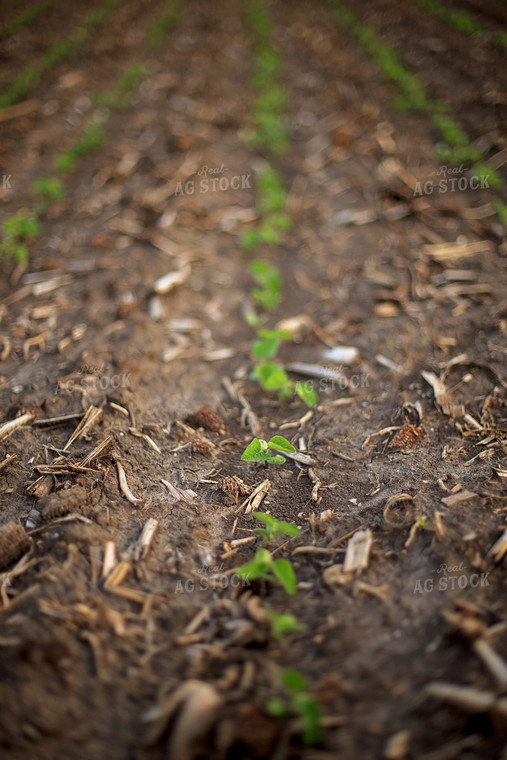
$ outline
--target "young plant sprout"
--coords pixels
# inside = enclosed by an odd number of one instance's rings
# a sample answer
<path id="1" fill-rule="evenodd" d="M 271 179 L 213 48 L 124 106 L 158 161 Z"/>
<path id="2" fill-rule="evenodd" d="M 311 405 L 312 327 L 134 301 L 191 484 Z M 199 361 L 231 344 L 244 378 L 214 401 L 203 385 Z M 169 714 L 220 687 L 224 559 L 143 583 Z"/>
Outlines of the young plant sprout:
<path id="1" fill-rule="evenodd" d="M 267 443 L 265 440 L 256 438 L 247 446 L 241 458 L 243 461 L 258 462 L 265 462 L 268 464 L 274 464 L 279 465 L 285 462 L 285 457 L 279 454 L 272 454 L 270 450 L 279 451 L 283 451 L 291 453 L 295 453 L 296 449 L 282 436 L 274 436 Z"/>
<path id="2" fill-rule="evenodd" d="M 262 260 L 258 260 L 251 263 L 249 270 L 258 287 L 252 290 L 251 294 L 254 302 L 264 309 L 271 310 L 277 306 L 280 300 L 282 284 L 280 269 Z"/>
<path id="3" fill-rule="evenodd" d="M 307 692 L 307 682 L 304 676 L 295 670 L 286 669 L 281 672 L 281 682 L 288 694 L 286 698 L 275 697 L 268 701 L 266 708 L 269 715 L 278 718 L 293 715 L 301 716 L 303 723 L 303 741 L 308 746 L 316 744 L 319 740 L 322 730 L 322 710 L 318 701 Z"/>
<path id="4" fill-rule="evenodd" d="M 294 524 L 278 520 L 270 515 L 260 512 L 253 513 L 253 517 L 264 523 L 266 527 L 254 529 L 253 533 L 264 539 L 267 545 L 280 533 L 290 536 L 297 537 L 300 535 L 300 529 Z"/>
<path id="5" fill-rule="evenodd" d="M 28 250 L 26 242 L 36 237 L 39 232 L 39 222 L 35 216 L 21 213 L 6 220 L 3 225 L 3 240 L 0 246 L 0 259 L 3 255 L 13 258 L 20 263 L 24 263 L 28 261 Z"/>
<path id="6" fill-rule="evenodd" d="M 278 580 L 289 595 L 295 595 L 297 588 L 297 582 L 291 562 L 283 558 L 274 559 L 270 551 L 266 549 L 259 549 L 256 553 L 255 557 L 249 562 L 237 569 L 237 574 L 241 577 L 250 580 L 262 580 L 273 581 Z"/>
<path id="7" fill-rule="evenodd" d="M 268 580 L 278 580 L 289 595 L 295 594 L 297 587 L 297 582 L 291 561 L 282 558 L 274 559 L 269 549 L 259 549 L 253 559 L 238 569 L 239 576 L 253 580 L 257 579 Z M 253 532 L 264 540 L 267 546 L 279 533 L 298 538 L 300 531 L 296 525 L 282 521 L 264 513 L 256 512 L 253 516 L 265 525 L 265 528 L 256 528 Z M 282 439 L 289 446 L 288 442 Z"/>
<path id="8" fill-rule="evenodd" d="M 279 614 L 266 608 L 266 613 L 271 625 L 271 635 L 275 638 L 281 641 L 287 636 L 294 633 L 300 633 L 305 630 L 305 626 L 299 623 L 295 617 L 291 614 Z"/>

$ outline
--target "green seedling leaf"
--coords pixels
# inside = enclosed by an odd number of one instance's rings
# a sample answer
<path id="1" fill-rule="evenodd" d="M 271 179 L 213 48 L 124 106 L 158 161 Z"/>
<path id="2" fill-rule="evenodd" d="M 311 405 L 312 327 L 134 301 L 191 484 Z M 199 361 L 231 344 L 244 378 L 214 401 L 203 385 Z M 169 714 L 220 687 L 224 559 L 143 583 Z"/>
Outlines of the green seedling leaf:
<path id="1" fill-rule="evenodd" d="M 309 382 L 299 381 L 295 383 L 294 389 L 297 394 L 301 399 L 309 408 L 313 408 L 317 403 L 318 399 L 317 395 L 313 389 Z"/>
<path id="2" fill-rule="evenodd" d="M 257 364 L 254 369 L 254 374 L 257 379 L 265 390 L 279 390 L 285 387 L 290 381 L 283 367 L 271 363 Z"/>
<path id="3" fill-rule="evenodd" d="M 303 740 L 306 745 L 310 746 L 317 743 L 322 733 L 322 712 L 321 707 L 317 700 L 310 696 L 300 694 L 294 699 L 293 708 L 294 712 L 302 717 L 304 725 Z"/>
<path id="4" fill-rule="evenodd" d="M 279 718 L 283 717 L 286 713 L 286 707 L 285 703 L 282 699 L 277 697 L 278 698 L 272 698 L 267 702 L 266 707 L 267 712 L 271 717 L 275 718 Z"/>
<path id="5" fill-rule="evenodd" d="M 289 595 L 295 595 L 297 588 L 297 582 L 291 562 L 288 560 L 281 558 L 276 560 L 272 561 L 272 570 L 275 576 L 280 582 Z"/>
<path id="6" fill-rule="evenodd" d="M 273 562 L 271 554 L 267 549 L 259 549 L 254 557 L 251 561 L 240 567 L 236 571 L 240 577 L 252 580 L 266 578 L 269 570 L 271 569 Z"/>
<path id="7" fill-rule="evenodd" d="M 284 614 L 280 615 L 270 610 L 266 610 L 266 612 L 271 624 L 271 634 L 279 640 L 293 633 L 299 633 L 305 630 L 305 626 L 299 623 L 293 615 L 289 614 Z"/>
<path id="8" fill-rule="evenodd" d="M 272 437 L 267 443 L 267 446 L 272 449 L 293 453 L 297 452 L 296 451 L 295 447 L 286 439 L 282 436 L 277 435 Z"/>
<path id="9" fill-rule="evenodd" d="M 250 266 L 250 271 L 255 281 L 260 287 L 252 291 L 252 297 L 256 303 L 268 310 L 273 309 L 279 302 L 281 291 L 281 276 L 280 272 L 277 268 L 262 260 L 256 260 Z M 259 242 L 275 242 L 272 235 L 273 230 L 268 230 L 266 237 L 264 226 L 260 229 L 254 230 L 256 237 L 256 244 Z"/>
<path id="10" fill-rule="evenodd" d="M 288 536 L 300 536 L 300 531 L 297 525 L 279 520 L 263 512 L 254 512 L 253 515 L 257 521 L 258 520 L 264 523 L 267 529 L 258 528 L 253 532 L 259 535 L 261 534 L 257 531 L 261 531 L 267 535 L 269 541 L 280 533 L 284 533 Z"/>
<path id="11" fill-rule="evenodd" d="M 56 178 L 48 177 L 46 178 L 42 178 L 34 182 L 33 187 L 34 192 L 50 201 L 56 202 L 62 199 L 64 192 L 62 183 Z"/>
<path id="12" fill-rule="evenodd" d="M 292 337 L 291 333 L 285 330 L 273 330 L 264 329 L 259 330 L 258 335 L 262 340 L 256 341 L 252 344 L 252 352 L 254 357 L 262 360 L 264 359 L 273 358 L 277 354 L 279 346 L 281 340 L 287 340 Z"/>
<path id="13" fill-rule="evenodd" d="M 274 338 L 280 340 L 289 340 L 292 338 L 292 334 L 287 330 L 277 330 L 261 329 L 258 334 L 261 338 L 266 339 Z"/>
<path id="14" fill-rule="evenodd" d="M 299 536 L 300 532 L 298 527 L 290 523 L 278 520 L 270 515 L 261 512 L 253 513 L 254 518 L 262 522 L 266 525 L 267 530 L 259 529 L 254 530 L 255 534 L 261 531 L 267 535 L 269 540 L 275 537 L 278 533 L 282 533 L 293 536 Z"/>
<path id="15" fill-rule="evenodd" d="M 307 687 L 307 682 L 305 677 L 297 671 L 292 669 L 284 669 L 281 674 L 281 681 L 288 691 L 294 694 L 300 693 L 305 691 Z"/>
<path id="16" fill-rule="evenodd" d="M 286 460 L 282 455 L 275 455 L 273 456 L 269 456 L 269 457 L 266 461 L 270 464 L 279 465 L 283 464 Z"/>
<path id="17" fill-rule="evenodd" d="M 255 512 L 252 516 L 259 521 L 264 523 L 268 528 L 272 528 L 279 522 L 273 517 L 265 513 L 259 512 Z"/>
<path id="18" fill-rule="evenodd" d="M 270 224 L 265 222 L 258 231 L 259 235 L 259 241 L 268 245 L 277 245 L 280 241 L 280 237 L 276 229 Z M 265 301 L 267 301 L 265 293 L 268 292 L 271 299 L 273 292 L 266 289 L 266 291 L 253 291 L 253 297 L 261 298 Z M 265 308 L 269 308 L 266 304 Z"/>
<path id="19" fill-rule="evenodd" d="M 247 447 L 243 453 L 242 458 L 243 461 L 265 461 L 270 458 L 267 445 L 264 440 L 255 438 Z"/>
<path id="20" fill-rule="evenodd" d="M 277 354 L 279 346 L 279 340 L 276 338 L 268 338 L 261 341 L 255 341 L 252 345 L 252 353 L 255 358 L 263 360 L 265 359 L 272 358 Z"/>
<path id="21" fill-rule="evenodd" d="M 282 521 L 277 521 L 276 530 L 277 533 L 282 533 L 294 537 L 300 537 L 300 531 L 299 527 L 291 523 L 286 522 Z"/>
<path id="22" fill-rule="evenodd" d="M 261 528 L 257 528 L 252 531 L 254 534 L 264 539 L 266 543 L 270 543 L 271 537 L 270 533 L 266 530 Z"/>
<path id="23" fill-rule="evenodd" d="M 27 263 L 29 258 L 28 249 L 26 245 L 22 243 L 17 244 L 12 250 L 12 254 L 15 259 L 20 263 Z"/>
<path id="24" fill-rule="evenodd" d="M 252 250 L 258 245 L 260 236 L 257 229 L 251 229 L 246 231 L 245 231 L 242 237 L 242 246 L 247 250 Z"/>

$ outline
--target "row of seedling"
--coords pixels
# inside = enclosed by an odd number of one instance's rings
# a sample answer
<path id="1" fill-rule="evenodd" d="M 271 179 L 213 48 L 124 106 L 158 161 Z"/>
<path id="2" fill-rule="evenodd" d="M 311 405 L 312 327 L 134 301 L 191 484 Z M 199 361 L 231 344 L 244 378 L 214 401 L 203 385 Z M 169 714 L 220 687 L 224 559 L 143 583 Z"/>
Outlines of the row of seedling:
<path id="1" fill-rule="evenodd" d="M 499 45 L 505 53 L 507 51 L 507 33 L 503 31 L 495 31 L 491 33 L 486 29 L 468 13 L 460 10 L 451 9 L 443 5 L 437 0 L 408 0 L 427 11 L 432 15 L 458 31 L 467 35 L 484 34 L 489 34 L 491 39 Z"/>
<path id="2" fill-rule="evenodd" d="M 35 88 L 43 76 L 57 65 L 67 60 L 76 54 L 92 36 L 100 26 L 102 26 L 116 9 L 123 4 L 123 0 L 108 0 L 87 16 L 71 35 L 51 46 L 37 63 L 25 67 L 14 80 L 0 95 L 0 109 L 13 105 L 29 95 L 31 91 Z M 161 45 L 167 32 L 175 22 L 184 0 L 166 0 L 161 15 L 148 29 L 147 42 L 151 49 L 155 49 Z M 36 18 L 35 11 L 44 12 L 57 5 L 54 0 L 44 4 L 37 9 L 33 9 L 22 14 L 24 18 L 23 25 Z M 124 89 L 128 87 L 132 78 L 139 78 L 138 70 L 135 66 L 122 84 Z M 21 22 L 21 16 L 17 21 Z"/>
<path id="3" fill-rule="evenodd" d="M 274 41 L 274 32 L 271 17 L 262 3 L 256 0 L 248 4 L 248 21 L 254 36 L 253 54 L 255 69 L 251 84 L 258 93 L 252 108 L 256 140 L 274 154 L 284 153 L 288 146 L 288 133 L 284 120 L 287 103 L 286 91 L 280 81 L 281 63 Z M 257 330 L 257 338 L 252 344 L 252 354 L 254 361 L 253 379 L 257 380 L 264 390 L 277 392 L 282 400 L 290 399 L 295 393 L 309 406 L 315 405 L 317 399 L 313 390 L 305 383 L 291 381 L 281 363 L 275 360 L 282 341 L 292 337 L 288 332 L 281 330 L 260 329 L 263 319 L 254 309 L 246 312 L 245 317 L 250 326 Z M 280 246 L 284 233 L 291 231 L 292 223 L 286 212 L 287 194 L 281 175 L 267 162 L 257 175 L 257 208 L 260 222 L 243 234 L 242 243 L 245 250 L 252 251 L 260 245 Z M 250 266 L 250 272 L 256 284 L 250 293 L 254 304 L 266 313 L 275 309 L 281 298 L 282 280 L 279 268 L 263 260 L 254 260 Z"/>
<path id="4" fill-rule="evenodd" d="M 62 0 L 45 0 L 47 1 L 28 9 L 27 9 L 17 16 L 17 17 L 0 28 L 0 39 L 6 38 L 23 28 L 30 25 L 36 20 L 47 14 L 59 5 L 61 4 Z"/>
<path id="5" fill-rule="evenodd" d="M 81 138 L 70 147 L 58 153 L 54 163 L 54 176 L 41 178 L 34 183 L 33 190 L 37 198 L 31 211 L 18 213 L 5 221 L 3 225 L 3 238 L 0 247 L 0 259 L 4 256 L 22 264 L 28 260 L 28 246 L 40 232 L 40 221 L 46 212 L 50 204 L 61 201 L 64 196 L 63 178 L 71 173 L 82 159 L 100 149 L 108 141 L 104 128 L 108 115 L 106 110 L 99 118 L 93 118 L 85 127 Z M 148 74 L 148 68 L 142 63 L 133 63 L 122 75 L 111 92 L 97 94 L 94 99 L 97 104 L 119 109 L 127 106 L 130 94 Z M 148 33 L 148 44 L 152 47 L 156 39 L 160 42 L 159 33 L 177 20 L 179 9 L 185 0 L 166 0 L 162 15 L 159 20 L 152 25 Z"/>
<path id="6" fill-rule="evenodd" d="M 287 91 L 280 79 L 282 64 L 274 40 L 274 27 L 269 12 L 260 0 L 250 0 L 247 5 L 247 20 L 254 38 L 253 56 L 255 69 L 251 83 L 257 94 L 252 105 L 252 115 L 255 130 L 251 141 L 268 147 L 272 153 L 280 155 L 287 151 L 289 140 L 287 127 L 284 121 L 284 117 L 288 104 Z"/>
<path id="7" fill-rule="evenodd" d="M 472 144 L 464 130 L 453 118 L 446 103 L 428 97 L 424 86 L 416 74 L 406 68 L 395 51 L 381 41 L 374 29 L 366 25 L 340 0 L 326 0 L 330 4 L 333 16 L 351 32 L 371 56 L 384 77 L 395 84 L 400 92 L 394 104 L 402 109 L 427 113 L 438 132 L 442 143 L 435 145 L 435 153 L 440 160 L 453 165 L 460 165 L 466 163 L 474 164 L 472 168 L 473 174 L 490 187 L 498 189 L 503 188 L 503 181 L 498 173 L 481 160 L 481 155 L 477 148 Z M 495 199 L 495 205 L 501 224 L 504 225 L 507 214 L 507 206 L 499 199 Z"/>
<path id="8" fill-rule="evenodd" d="M 238 575 L 249 580 L 258 580 L 264 582 L 278 582 L 290 596 L 297 592 L 297 582 L 292 564 L 289 559 L 275 557 L 270 547 L 274 539 L 280 534 L 292 537 L 300 537 L 300 529 L 292 523 L 281 521 L 265 513 L 257 512 L 252 515 L 264 526 L 252 531 L 264 541 L 265 547 L 258 550 L 251 561 L 237 569 Z M 320 739 L 322 712 L 320 704 L 307 690 L 307 682 L 304 676 L 296 670 L 284 669 L 281 674 L 281 684 L 284 688 L 284 696 L 271 698 L 266 705 L 266 711 L 273 717 L 279 718 L 299 716 L 303 723 L 303 739 L 306 745 L 314 745 Z M 270 448 L 277 452 L 295 450 L 282 436 L 276 436 L 268 442 L 254 439 L 242 457 L 248 461 L 270 461 L 279 465 L 284 457 L 277 453 L 273 455 Z M 304 632 L 306 628 L 290 613 L 280 614 L 270 609 L 265 609 L 270 624 L 272 636 L 280 641 L 292 635 Z M 259 443 L 265 444 L 266 450 L 262 452 L 254 451 Z M 258 455 L 267 454 L 268 459 L 259 459 Z"/>
<path id="9" fill-rule="evenodd" d="M 88 16 L 69 37 L 59 41 L 49 48 L 39 61 L 24 68 L 7 88 L 0 95 L 0 109 L 13 105 L 28 96 L 44 75 L 57 65 L 70 58 L 90 39 L 95 32 L 121 4 L 123 0 L 108 0 Z"/>
<path id="10" fill-rule="evenodd" d="M 273 24 L 267 9 L 260 0 L 252 0 L 247 7 L 249 24 L 254 36 L 254 52 L 255 72 L 251 83 L 257 92 L 252 109 L 255 130 L 252 141 L 266 147 L 272 154 L 283 154 L 288 146 L 288 132 L 283 118 L 287 105 L 286 90 L 279 81 L 281 63 L 273 38 Z M 291 398 L 295 392 L 311 407 L 316 401 L 315 395 L 310 396 L 305 385 L 290 380 L 282 364 L 275 361 L 281 342 L 292 337 L 288 331 L 267 329 L 262 327 L 268 313 L 277 307 L 281 299 L 282 281 L 280 269 L 264 260 L 255 260 L 249 266 L 255 285 L 250 294 L 255 308 L 246 311 L 245 320 L 257 333 L 252 345 L 252 355 L 255 363 L 252 375 L 266 391 L 277 391 L 281 398 Z M 264 542 L 264 547 L 257 550 L 253 559 L 237 569 L 239 576 L 264 583 L 278 583 L 290 597 L 297 593 L 297 580 L 291 560 L 276 556 L 271 544 L 279 536 L 300 537 L 300 529 L 294 524 L 279 520 L 268 514 L 257 512 L 252 516 L 263 525 L 252 531 Z M 260 245 L 278 246 L 282 241 L 282 234 L 291 230 L 291 222 L 285 211 L 287 195 L 281 176 L 271 165 L 266 164 L 257 177 L 259 224 L 245 233 L 242 240 L 245 250 L 252 251 Z M 286 669 L 281 672 L 283 695 L 271 698 L 266 705 L 266 711 L 273 717 L 300 717 L 303 724 L 303 739 L 306 745 L 316 744 L 321 734 L 321 707 L 315 698 L 308 693 L 306 679 L 297 671 Z M 283 436 L 277 435 L 267 441 L 255 437 L 242 454 L 242 461 L 262 463 L 266 466 L 284 464 L 284 454 L 295 453 L 295 448 Z M 267 608 L 272 634 L 278 640 L 302 632 L 304 628 L 291 613 L 281 614 Z"/>

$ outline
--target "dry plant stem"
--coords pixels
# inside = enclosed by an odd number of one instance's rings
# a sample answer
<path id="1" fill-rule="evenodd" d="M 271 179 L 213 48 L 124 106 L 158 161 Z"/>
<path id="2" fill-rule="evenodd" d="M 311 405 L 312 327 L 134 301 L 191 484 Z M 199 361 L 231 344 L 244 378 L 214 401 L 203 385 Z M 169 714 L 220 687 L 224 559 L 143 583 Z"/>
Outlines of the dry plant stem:
<path id="1" fill-rule="evenodd" d="M 79 438 L 86 434 L 90 429 L 98 420 L 102 414 L 102 409 L 91 405 L 86 412 L 83 418 L 67 442 L 63 449 L 63 452 L 67 451 L 71 444 Z"/>
<path id="2" fill-rule="evenodd" d="M 120 462 L 116 460 L 116 465 L 118 474 L 119 482 L 119 486 L 122 493 L 129 502 L 136 506 L 140 506 L 142 499 L 135 497 L 132 493 L 128 485 L 124 469 Z"/>
<path id="3" fill-rule="evenodd" d="M 0 426 L 0 440 L 3 440 L 7 437 L 17 429 L 31 422 L 34 418 L 33 413 L 27 412 L 12 420 L 1 425 Z"/>

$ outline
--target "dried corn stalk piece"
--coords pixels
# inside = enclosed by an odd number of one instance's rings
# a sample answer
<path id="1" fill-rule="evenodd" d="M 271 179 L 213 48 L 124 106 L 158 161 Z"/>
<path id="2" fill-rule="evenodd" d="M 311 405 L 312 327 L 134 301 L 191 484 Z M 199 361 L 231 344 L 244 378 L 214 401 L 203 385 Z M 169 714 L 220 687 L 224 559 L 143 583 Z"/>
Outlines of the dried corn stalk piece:
<path id="1" fill-rule="evenodd" d="M 1 425 L 0 426 L 0 440 L 3 440 L 18 428 L 31 422 L 34 418 L 34 414 L 30 412 L 26 412 L 13 420 L 7 422 Z"/>
<path id="2" fill-rule="evenodd" d="M 187 420 L 194 428 L 203 428 L 212 432 L 223 434 L 226 432 L 225 424 L 221 417 L 207 406 L 203 406 L 197 411 L 189 416 Z"/>
<path id="3" fill-rule="evenodd" d="M 17 560 L 30 549 L 31 542 L 25 530 L 19 523 L 14 522 L 10 522 L 0 528 L 0 569 L 5 568 L 13 562 Z"/>
<path id="4" fill-rule="evenodd" d="M 86 412 L 83 418 L 74 431 L 65 445 L 63 449 L 65 453 L 72 443 L 87 433 L 90 429 L 100 417 L 102 414 L 103 409 L 91 405 Z"/>
<path id="5" fill-rule="evenodd" d="M 371 531 L 367 529 L 368 530 L 356 532 L 348 542 L 344 564 L 344 573 L 350 572 L 360 571 L 368 567 L 370 555 L 373 539 Z"/>
<path id="6" fill-rule="evenodd" d="M 51 520 L 71 513 L 72 512 L 79 511 L 88 500 L 88 495 L 86 491 L 82 486 L 77 485 L 68 489 L 64 489 L 45 497 L 40 500 L 39 507 L 44 520 Z"/>
<path id="7" fill-rule="evenodd" d="M 184 683 L 160 705 L 150 710 L 143 716 L 143 720 L 152 724 L 145 741 L 148 746 L 155 744 L 163 735 L 172 717 L 177 713 L 174 726 L 171 733 L 168 756 L 180 760 L 192 760 L 196 755 L 194 750 L 211 728 L 219 710 L 223 702 L 223 698 L 211 684 L 195 679 L 190 679 Z"/>
<path id="8" fill-rule="evenodd" d="M 142 503 L 142 499 L 135 497 L 132 493 L 128 485 L 126 478 L 125 472 L 120 462 L 118 460 L 116 463 L 118 475 L 119 482 L 119 486 L 122 493 L 128 501 L 134 505 L 138 506 Z"/>

